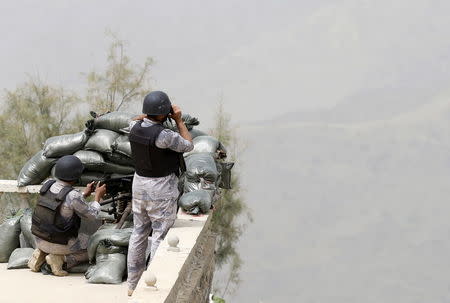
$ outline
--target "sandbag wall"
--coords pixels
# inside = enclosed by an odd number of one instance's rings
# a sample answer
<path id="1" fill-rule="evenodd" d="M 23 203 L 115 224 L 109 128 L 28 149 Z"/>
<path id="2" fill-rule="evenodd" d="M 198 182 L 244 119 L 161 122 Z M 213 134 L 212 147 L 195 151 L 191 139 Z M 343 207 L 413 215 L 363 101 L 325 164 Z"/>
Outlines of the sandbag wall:
<path id="1" fill-rule="evenodd" d="M 18 186 L 35 185 L 40 184 L 47 178 L 54 175 L 53 167 L 58 158 L 67 155 L 75 155 L 81 160 L 85 167 L 85 170 L 79 185 L 85 185 L 91 181 L 101 179 L 109 176 L 117 177 L 134 173 L 134 165 L 131 156 L 131 147 L 128 139 L 129 125 L 135 114 L 123 112 L 111 112 L 87 121 L 85 130 L 75 134 L 57 136 L 47 139 L 43 146 L 43 149 L 36 153 L 23 167 L 18 176 Z M 188 128 L 194 136 L 205 134 L 198 130 L 193 130 L 193 126 L 198 125 L 199 121 L 195 118 L 188 115 L 183 115 L 183 120 Z M 165 127 L 170 128 L 177 131 L 176 127 L 166 121 Z"/>
<path id="2" fill-rule="evenodd" d="M 130 123 L 135 114 L 123 112 L 111 112 L 94 118 L 86 122 L 86 129 L 78 133 L 53 137 L 46 140 L 41 151 L 37 152 L 23 167 L 18 178 L 18 185 L 22 186 L 40 184 L 50 176 L 54 177 L 54 165 L 58 158 L 67 155 L 76 155 L 86 167 L 78 185 L 84 186 L 90 182 L 108 177 L 118 177 L 135 173 L 134 166 L 131 156 L 131 148 L 128 136 Z M 194 150 L 184 154 L 187 169 L 180 179 L 180 190 L 183 194 L 179 201 L 179 206 L 191 214 L 207 213 L 219 196 L 219 187 L 226 189 L 230 188 L 231 170 L 233 163 L 225 163 L 226 149 L 218 140 L 193 127 L 199 125 L 199 120 L 185 113 L 183 120 L 194 139 Z M 165 121 L 164 126 L 178 132 L 175 125 Z"/>
<path id="3" fill-rule="evenodd" d="M 179 200 L 179 206 L 188 213 L 194 215 L 207 213 L 220 196 L 220 192 L 219 188 L 227 189 L 231 189 L 231 170 L 234 164 L 225 162 L 226 154 L 226 150 L 222 143 L 212 136 L 200 135 L 193 139 L 194 146 L 193 150 L 184 154 L 186 166 L 186 170 L 180 179 L 180 192 L 183 193 Z"/>
<path id="4" fill-rule="evenodd" d="M 90 237 L 88 245 L 88 253 L 90 264 L 95 263 L 89 267 L 85 274 L 85 276 L 89 283 L 117 284 L 121 283 L 126 273 L 127 261 L 127 251 L 129 241 L 133 228 L 115 229 L 115 226 L 104 226 L 93 235 Z"/>
<path id="5" fill-rule="evenodd" d="M 13 217 L 6 220 L 0 225 L 0 263 L 8 263 L 7 269 L 27 268 L 27 264 L 36 246 L 36 242 L 34 237 L 31 233 L 31 223 L 32 209 L 27 209 L 18 213 Z"/>

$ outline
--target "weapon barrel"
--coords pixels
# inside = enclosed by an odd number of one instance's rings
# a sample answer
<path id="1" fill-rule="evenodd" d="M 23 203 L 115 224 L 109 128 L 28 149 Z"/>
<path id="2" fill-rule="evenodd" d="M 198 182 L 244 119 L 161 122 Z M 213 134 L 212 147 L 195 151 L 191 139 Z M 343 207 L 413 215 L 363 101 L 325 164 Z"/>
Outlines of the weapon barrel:
<path id="1" fill-rule="evenodd" d="M 115 201 L 124 200 L 130 199 L 132 195 L 130 194 L 132 193 L 127 193 L 123 194 L 119 194 L 118 196 L 110 198 L 102 201 L 98 203 L 103 206 L 104 205 L 111 203 Z"/>

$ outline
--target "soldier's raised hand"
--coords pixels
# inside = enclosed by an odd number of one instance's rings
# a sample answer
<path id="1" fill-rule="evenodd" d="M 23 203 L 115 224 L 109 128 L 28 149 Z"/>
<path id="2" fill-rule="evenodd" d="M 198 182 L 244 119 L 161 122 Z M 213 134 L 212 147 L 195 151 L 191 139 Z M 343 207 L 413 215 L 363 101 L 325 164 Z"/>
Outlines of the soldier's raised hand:
<path id="1" fill-rule="evenodd" d="M 170 117 L 176 121 L 181 121 L 182 115 L 182 114 L 181 110 L 179 106 L 173 104 L 172 106 L 172 110 L 170 114 Z"/>
<path id="2" fill-rule="evenodd" d="M 87 185 L 83 193 L 84 197 L 87 197 L 91 195 L 91 194 L 94 190 L 95 185 L 95 181 L 92 182 L 88 184 Z"/>
<path id="3" fill-rule="evenodd" d="M 106 193 L 106 184 L 104 184 L 100 186 L 99 185 L 98 183 L 97 186 L 97 187 L 95 191 L 95 200 L 98 201 L 103 198 L 103 197 Z"/>

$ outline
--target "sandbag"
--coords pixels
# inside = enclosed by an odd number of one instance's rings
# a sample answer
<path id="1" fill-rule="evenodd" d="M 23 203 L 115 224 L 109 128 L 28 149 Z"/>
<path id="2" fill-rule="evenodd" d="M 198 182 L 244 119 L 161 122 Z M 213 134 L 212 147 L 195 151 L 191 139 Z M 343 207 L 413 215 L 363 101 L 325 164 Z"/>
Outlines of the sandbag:
<path id="1" fill-rule="evenodd" d="M 113 131 L 118 132 L 123 128 L 127 127 L 131 121 L 133 117 L 137 116 L 136 114 L 128 113 L 126 112 L 117 111 L 108 113 L 95 118 L 93 124 L 96 129 L 105 129 Z"/>
<path id="2" fill-rule="evenodd" d="M 19 241 L 19 236 L 21 231 L 20 228 L 20 222 L 21 216 L 17 216 L 6 220 L 4 223 L 0 225 L 0 263 L 4 263 L 8 262 L 11 254 L 15 249 L 19 247 L 20 242 Z"/>
<path id="3" fill-rule="evenodd" d="M 83 273 L 83 274 L 87 272 L 87 271 L 91 265 L 88 263 L 81 263 L 83 264 L 79 264 L 67 269 L 68 272 L 71 273 Z"/>
<path id="4" fill-rule="evenodd" d="M 123 278 L 125 274 L 126 268 L 126 255 L 119 253 L 115 253 L 111 254 L 98 254 L 96 257 L 96 264 L 89 268 L 85 275 L 86 279 L 88 279 L 88 283 L 117 284 L 122 283 Z"/>
<path id="5" fill-rule="evenodd" d="M 118 246 L 128 246 L 129 239 L 131 235 L 133 228 L 127 228 L 125 229 L 101 229 L 99 230 L 89 238 L 88 247 L 87 249 L 90 263 L 94 260 L 98 246 L 101 241 L 106 240 L 110 241 L 111 245 Z"/>
<path id="6" fill-rule="evenodd" d="M 61 157 L 67 155 L 71 155 L 77 151 L 83 148 L 87 141 L 89 137 L 84 130 L 83 131 L 75 134 L 57 136 L 47 139 L 44 145 L 43 150 L 43 155 L 47 157 Z"/>
<path id="7" fill-rule="evenodd" d="M 198 154 L 193 154 L 185 158 L 186 166 L 186 173 L 185 171 L 186 180 L 193 182 L 200 182 L 201 178 L 210 183 L 216 183 L 219 176 L 219 172 L 217 168 L 216 163 L 214 159 L 210 153 L 196 153 Z"/>
<path id="8" fill-rule="evenodd" d="M 19 247 L 22 248 L 32 248 L 31 246 L 26 240 L 22 232 L 21 232 L 19 236 Z"/>
<path id="9" fill-rule="evenodd" d="M 198 190 L 215 190 L 216 188 L 215 184 L 213 183 L 207 182 L 202 178 L 201 177 L 200 182 L 192 182 L 188 180 L 185 180 L 183 184 L 183 188 L 182 192 L 186 193 Z"/>
<path id="10" fill-rule="evenodd" d="M 200 124 L 199 120 L 195 117 L 190 116 L 192 115 L 186 114 L 182 114 L 182 120 L 188 130 L 188 131 L 192 130 L 194 126 L 196 126 Z M 175 123 L 173 121 L 172 125 L 169 121 L 165 121 L 163 124 L 163 126 L 177 132 L 179 132 L 179 131 Z"/>
<path id="11" fill-rule="evenodd" d="M 111 130 L 105 129 L 97 129 L 93 135 L 89 138 L 84 148 L 87 150 L 93 150 L 102 153 L 109 153 L 113 152 L 113 144 L 115 141 L 119 136 L 119 134 Z"/>
<path id="12" fill-rule="evenodd" d="M 75 153 L 74 152 L 74 156 L 78 157 L 81 161 L 83 163 L 84 167 L 86 170 L 97 171 L 102 171 L 104 167 L 105 163 L 105 161 L 102 155 L 98 152 L 90 150 L 81 150 Z"/>
<path id="13" fill-rule="evenodd" d="M 134 162 L 132 158 L 122 154 L 116 152 L 112 152 L 114 153 L 104 155 L 105 159 L 109 161 L 110 162 L 121 165 L 130 166 L 134 167 Z"/>
<path id="14" fill-rule="evenodd" d="M 32 219 L 33 210 L 29 208 L 25 210 L 20 220 L 20 225 L 21 233 L 23 236 L 27 246 L 25 247 L 29 247 L 36 248 L 36 241 L 35 237 L 32 233 L 31 231 Z M 21 246 L 22 248 L 22 243 Z"/>
<path id="15" fill-rule="evenodd" d="M 214 137 L 210 136 L 198 136 L 193 139 L 194 149 L 191 151 L 184 154 L 185 158 L 193 154 L 202 153 L 210 153 L 216 158 L 222 158 L 226 157 L 226 151 L 222 144 Z"/>
<path id="16" fill-rule="evenodd" d="M 39 184 L 46 179 L 49 175 L 53 165 L 58 160 L 55 158 L 47 158 L 43 155 L 43 151 L 39 151 L 29 160 L 27 162 L 23 167 L 20 172 L 18 178 L 18 186 L 36 185 Z"/>
<path id="17" fill-rule="evenodd" d="M 114 141 L 113 146 L 113 150 L 118 153 L 126 156 L 131 157 L 132 153 L 131 152 L 131 146 L 128 135 L 121 135 Z"/>
<path id="18" fill-rule="evenodd" d="M 219 187 L 225 189 L 230 189 L 232 188 L 231 179 L 231 170 L 234 166 L 234 163 L 230 162 L 219 162 L 217 163 L 221 166 L 220 175 L 220 180 Z"/>
<path id="19" fill-rule="evenodd" d="M 106 239 L 105 239 L 101 241 L 100 241 L 98 246 L 97 249 L 97 255 L 100 254 L 110 254 L 119 253 L 126 254 L 127 250 L 127 247 L 125 246 L 119 246 L 113 245 L 113 244 L 110 240 Z"/>
<path id="20" fill-rule="evenodd" d="M 193 139 L 199 136 L 207 136 L 208 134 L 200 130 L 196 129 L 193 129 L 188 132 L 191 134 L 191 135 Z"/>
<path id="21" fill-rule="evenodd" d="M 117 223 L 106 223 L 102 225 L 98 230 L 109 229 L 116 229 L 116 226 L 119 224 Z M 133 224 L 132 220 L 130 221 L 126 220 L 123 225 L 122 228 L 122 229 L 133 228 Z M 132 218 L 132 213 L 130 217 Z M 100 240 L 99 244 L 101 242 Z"/>
<path id="22" fill-rule="evenodd" d="M 79 180 L 79 184 L 76 184 L 80 186 L 85 186 L 90 183 L 94 181 L 102 180 L 108 177 L 109 175 L 101 172 L 97 172 L 85 171 L 82 175 Z"/>
<path id="23" fill-rule="evenodd" d="M 210 210 L 212 203 L 212 192 L 204 190 L 198 190 L 192 192 L 184 193 L 179 200 L 178 205 L 185 211 L 190 214 L 196 215 L 201 213 L 206 214 Z"/>
<path id="24" fill-rule="evenodd" d="M 31 248 L 16 248 L 11 254 L 8 262 L 7 269 L 15 269 L 28 268 L 28 262 L 32 255 L 35 249 Z"/>
<path id="25" fill-rule="evenodd" d="M 186 126 L 187 126 L 188 130 L 193 130 L 191 129 L 195 126 L 198 126 L 200 123 L 198 119 L 199 118 L 194 117 L 189 114 L 182 114 L 182 119 Z"/>
<path id="26" fill-rule="evenodd" d="M 135 170 L 134 167 L 121 165 L 109 162 L 105 162 L 105 167 L 104 165 L 103 171 L 106 173 L 112 173 L 125 175 L 134 174 Z"/>

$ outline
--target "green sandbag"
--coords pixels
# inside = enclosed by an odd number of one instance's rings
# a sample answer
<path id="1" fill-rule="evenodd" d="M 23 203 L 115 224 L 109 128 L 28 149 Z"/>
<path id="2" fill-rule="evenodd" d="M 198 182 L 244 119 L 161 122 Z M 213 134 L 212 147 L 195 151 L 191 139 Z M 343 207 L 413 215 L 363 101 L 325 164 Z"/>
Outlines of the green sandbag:
<path id="1" fill-rule="evenodd" d="M 101 172 L 91 171 L 87 171 L 85 170 L 81 176 L 76 184 L 76 186 L 85 186 L 90 183 L 94 181 L 102 180 L 109 177 L 109 174 L 106 174 Z M 55 179 L 57 179 L 54 174 L 54 170 L 52 170 L 52 177 Z"/>
<path id="2" fill-rule="evenodd" d="M 185 211 L 190 214 L 196 215 L 201 213 L 206 214 L 210 210 L 212 203 L 212 196 L 213 192 L 204 190 L 199 190 L 191 192 L 184 193 L 179 200 L 178 205 Z"/>
<path id="3" fill-rule="evenodd" d="M 21 233 L 20 226 L 20 222 L 21 216 L 17 216 L 7 220 L 2 224 L 0 226 L 0 263 L 4 263 L 8 262 L 11 254 L 15 249 L 19 247 L 20 244 L 19 239 L 20 231 Z"/>
<path id="4" fill-rule="evenodd" d="M 214 137 L 210 136 L 198 136 L 193 139 L 194 149 L 191 151 L 184 154 L 185 158 L 193 154 L 202 153 L 209 153 L 214 156 L 212 157 L 218 158 L 222 158 L 226 157 L 226 150 L 224 146 Z"/>
<path id="5" fill-rule="evenodd" d="M 113 163 L 107 162 L 105 162 L 105 167 L 104 165 L 103 171 L 106 173 L 112 173 L 125 175 L 134 174 L 135 170 L 134 167 L 121 165 Z"/>
<path id="6" fill-rule="evenodd" d="M 70 155 L 83 148 L 87 141 L 89 137 L 85 131 L 74 134 L 57 136 L 47 139 L 44 145 L 43 150 L 43 155 L 47 157 L 61 157 L 66 155 Z"/>
<path id="7" fill-rule="evenodd" d="M 36 185 L 39 184 L 46 179 L 49 175 L 52 168 L 54 164 L 57 160 L 56 158 L 47 158 L 43 155 L 43 151 L 39 151 L 29 160 L 27 162 L 23 167 L 20 172 L 18 178 L 18 186 Z"/>
<path id="8" fill-rule="evenodd" d="M 76 184 L 80 186 L 85 186 L 90 183 L 94 181 L 102 180 L 108 177 L 109 175 L 101 172 L 97 172 L 85 171 L 80 178 L 79 183 L 80 184 Z"/>
<path id="9" fill-rule="evenodd" d="M 96 257 L 96 264 L 90 267 L 89 268 L 85 275 L 86 279 L 88 279 L 88 283 L 103 284 L 117 284 L 122 283 L 126 271 L 127 259 L 126 255 L 119 253 L 114 253 L 112 254 L 98 254 Z"/>
<path id="10" fill-rule="evenodd" d="M 83 163 L 84 167 L 86 170 L 97 171 L 102 171 L 104 167 L 105 163 L 105 161 L 103 157 L 99 152 L 90 150 L 81 150 L 75 153 L 74 152 L 74 156 L 78 157 L 81 161 Z"/>
<path id="11" fill-rule="evenodd" d="M 183 122 L 184 122 L 188 129 L 189 130 L 191 130 L 194 126 L 198 126 L 200 123 L 198 119 L 199 118 L 194 117 L 189 114 L 183 114 L 182 117 Z"/>
<path id="12" fill-rule="evenodd" d="M 128 113 L 126 112 L 117 111 L 109 113 L 100 116 L 94 119 L 94 125 L 95 129 L 105 129 L 114 131 L 119 132 L 123 128 L 128 127 L 133 117 L 137 116 L 136 114 Z"/>
<path id="13" fill-rule="evenodd" d="M 102 225 L 98 230 L 109 229 L 116 229 L 116 226 L 119 224 L 117 223 L 106 223 Z M 126 220 L 123 225 L 122 228 L 122 229 L 133 228 L 133 222 L 131 221 Z M 132 219 L 132 214 L 130 216 Z"/>
<path id="14" fill-rule="evenodd" d="M 107 161 L 112 163 L 126 166 L 130 166 L 134 167 L 134 163 L 133 159 L 125 155 L 115 152 L 114 152 L 110 154 L 105 154 L 104 156 Z"/>
<path id="15" fill-rule="evenodd" d="M 125 229 L 103 229 L 99 230 L 89 238 L 88 247 L 87 249 L 90 263 L 94 260 L 98 246 L 101 241 L 106 240 L 110 241 L 111 245 L 118 246 L 123 246 L 127 247 L 133 228 L 127 228 Z"/>
<path id="16" fill-rule="evenodd" d="M 200 182 L 192 182 L 188 180 L 185 180 L 183 184 L 183 188 L 182 192 L 186 193 L 198 190 L 213 190 L 213 192 L 216 188 L 215 184 L 206 182 L 205 181 L 204 179 L 200 179 Z"/>
<path id="17" fill-rule="evenodd" d="M 182 120 L 189 131 L 193 129 L 193 127 L 198 125 L 200 124 L 199 120 L 195 117 L 190 116 L 192 115 L 186 114 L 182 114 Z M 165 121 L 163 124 L 163 126 L 172 130 L 178 132 L 178 129 L 175 123 L 171 124 L 169 121 Z"/>
<path id="18" fill-rule="evenodd" d="M 234 163 L 230 162 L 219 162 L 217 163 L 221 166 L 220 173 L 220 180 L 219 187 L 225 189 L 230 189 L 232 188 L 231 179 L 231 171 L 234 166 Z"/>
<path id="19" fill-rule="evenodd" d="M 88 263 L 81 263 L 83 264 L 79 264 L 67 269 L 68 272 L 71 273 L 86 273 L 90 266 L 90 264 Z"/>
<path id="20" fill-rule="evenodd" d="M 35 237 L 32 233 L 31 231 L 32 219 L 33 210 L 29 208 L 24 211 L 24 212 L 20 220 L 20 224 L 21 234 L 23 234 L 23 236 L 27 245 L 31 245 L 28 247 L 36 248 L 36 241 Z"/>
<path id="21" fill-rule="evenodd" d="M 86 144 L 84 148 L 87 150 L 93 150 L 102 153 L 109 153 L 113 152 L 113 147 L 112 147 L 119 134 L 111 130 L 105 129 L 97 129 L 94 134 L 90 137 Z"/>
<path id="22" fill-rule="evenodd" d="M 186 168 L 185 176 L 187 181 L 194 182 L 200 182 L 202 177 L 206 182 L 211 183 L 216 183 L 219 176 L 219 172 L 217 168 L 216 163 L 214 159 L 210 153 L 197 153 L 189 156 L 185 158 Z"/>
<path id="23" fill-rule="evenodd" d="M 118 153 L 126 156 L 131 157 L 132 153 L 131 152 L 131 146 L 128 135 L 121 135 L 114 141 L 113 146 L 113 150 Z"/>
<path id="24" fill-rule="evenodd" d="M 193 129 L 189 131 L 190 134 L 193 139 L 199 136 L 207 136 L 208 134 L 200 130 L 196 129 Z"/>
<path id="25" fill-rule="evenodd" d="M 32 247 L 26 240 L 22 232 L 21 232 L 19 236 L 19 247 L 22 248 L 32 248 Z"/>
<path id="26" fill-rule="evenodd" d="M 28 262 L 32 255 L 35 249 L 31 248 L 16 248 L 11 254 L 8 262 L 7 269 L 17 269 L 28 268 Z"/>
<path id="27" fill-rule="evenodd" d="M 97 249 L 97 255 L 100 254 L 110 254 L 119 253 L 126 254 L 127 248 L 126 246 L 119 246 L 113 245 L 113 244 L 110 240 L 106 239 L 100 241 L 98 246 Z"/>

